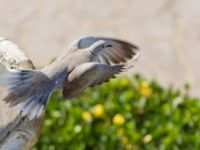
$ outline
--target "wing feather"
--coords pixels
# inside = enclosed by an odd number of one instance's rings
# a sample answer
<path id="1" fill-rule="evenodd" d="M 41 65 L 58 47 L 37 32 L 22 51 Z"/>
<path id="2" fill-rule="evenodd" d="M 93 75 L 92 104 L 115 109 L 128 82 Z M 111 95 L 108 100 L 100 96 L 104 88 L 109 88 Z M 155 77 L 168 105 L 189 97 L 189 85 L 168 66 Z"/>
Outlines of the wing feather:
<path id="1" fill-rule="evenodd" d="M 74 42 L 74 43 L 69 50 L 71 52 L 88 48 L 95 43 L 101 40 L 101 41 L 105 41 L 107 45 L 109 45 L 108 47 L 102 48 L 100 55 L 96 55 L 100 58 L 96 59 L 101 63 L 110 65 L 111 64 L 119 64 L 134 63 L 140 55 L 140 51 L 138 47 L 133 44 L 130 43 L 122 40 L 112 38 L 98 37 L 89 37 L 91 36 L 87 37 L 80 38 Z"/>

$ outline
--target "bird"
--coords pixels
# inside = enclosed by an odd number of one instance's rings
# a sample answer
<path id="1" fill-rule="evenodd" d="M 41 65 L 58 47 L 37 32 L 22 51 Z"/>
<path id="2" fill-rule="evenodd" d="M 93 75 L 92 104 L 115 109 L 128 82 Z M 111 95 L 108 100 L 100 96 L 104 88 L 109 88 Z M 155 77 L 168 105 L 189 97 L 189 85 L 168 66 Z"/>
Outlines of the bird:
<path id="1" fill-rule="evenodd" d="M 11 108 L 17 105 L 21 105 L 20 106 L 21 117 L 27 117 L 31 120 L 40 117 L 45 110 L 49 99 L 52 93 L 57 89 L 62 89 L 63 97 L 67 99 L 71 99 L 78 96 L 82 93 L 89 87 L 91 87 L 102 84 L 109 81 L 111 78 L 115 78 L 117 74 L 127 71 L 133 68 L 137 59 L 140 55 L 140 49 L 135 45 L 130 43 L 123 40 L 112 38 L 104 37 L 88 36 L 84 36 L 86 37 L 81 37 L 73 41 L 61 55 L 50 64 L 38 70 L 18 69 L 11 69 L 7 68 L 0 64 L 0 85 L 3 85 L 8 91 L 3 99 Z"/>

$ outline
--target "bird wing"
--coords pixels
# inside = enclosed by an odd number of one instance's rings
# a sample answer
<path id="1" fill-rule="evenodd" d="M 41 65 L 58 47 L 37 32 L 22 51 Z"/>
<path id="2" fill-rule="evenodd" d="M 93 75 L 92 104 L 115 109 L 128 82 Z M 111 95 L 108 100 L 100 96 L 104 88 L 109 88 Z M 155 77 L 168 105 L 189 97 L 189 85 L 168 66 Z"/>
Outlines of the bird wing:
<path id="1" fill-rule="evenodd" d="M 77 78 L 79 82 L 76 82 L 83 86 L 85 84 L 84 88 L 90 86 L 94 86 L 102 83 L 108 81 L 110 79 L 115 77 L 115 75 L 127 70 L 133 67 L 135 61 L 139 57 L 140 53 L 140 51 L 138 47 L 130 43 L 121 40 L 109 38 L 99 37 L 85 37 L 83 38 L 78 39 L 67 49 L 69 50 L 65 53 L 67 54 L 77 52 L 82 50 L 83 51 L 87 50 L 91 53 L 93 58 L 92 62 L 84 63 L 81 65 L 76 67 L 70 74 L 70 75 L 66 81 L 68 80 L 75 81 L 74 77 L 75 78 Z M 65 82 L 67 83 L 64 83 L 63 92 L 67 94 L 67 89 L 68 85 L 65 85 L 69 82 Z M 76 58 L 81 58 L 85 58 L 83 57 L 77 57 L 77 55 L 76 54 Z M 83 56 L 83 54 L 79 52 L 79 55 Z"/>
<path id="2" fill-rule="evenodd" d="M 105 64 L 101 64 L 97 62 L 92 62 L 88 63 L 85 63 L 79 66 L 73 70 L 70 74 L 68 78 L 69 81 L 77 81 L 78 79 L 79 85 L 83 86 L 87 85 L 88 86 L 92 86 L 103 83 L 109 81 L 109 79 L 114 78 L 116 74 L 118 74 L 123 71 L 124 67 L 123 69 L 124 65 L 123 64 L 109 65 Z"/>
<path id="3" fill-rule="evenodd" d="M 68 47 L 68 53 L 74 52 L 78 50 L 82 50 L 83 49 L 88 48 L 97 42 L 101 40 L 106 42 L 105 48 L 101 49 L 100 55 L 96 55 L 98 56 L 98 61 L 99 63 L 108 64 L 125 64 L 123 63 L 130 64 L 134 64 L 132 63 L 136 61 L 140 54 L 140 51 L 138 47 L 128 42 L 121 40 L 112 38 L 98 37 L 84 37 L 76 40 L 75 40 L 73 44 L 72 43 L 69 49 Z"/>
<path id="4" fill-rule="evenodd" d="M 122 64 L 111 65 L 103 64 L 96 64 L 95 68 L 96 72 L 96 76 L 92 83 L 91 82 L 90 87 L 92 87 L 96 85 L 99 85 L 105 82 L 108 82 L 111 78 L 115 78 L 115 74 L 116 75 L 122 72 L 123 72 L 124 68 L 124 65 Z"/>
<path id="5" fill-rule="evenodd" d="M 106 41 L 107 46 L 103 49 L 101 54 L 99 58 L 99 60 L 101 63 L 110 64 L 120 64 L 127 63 L 129 61 L 135 60 L 139 55 L 140 53 L 138 47 L 130 43 L 120 40 L 116 39 L 102 38 L 100 39 Z"/>

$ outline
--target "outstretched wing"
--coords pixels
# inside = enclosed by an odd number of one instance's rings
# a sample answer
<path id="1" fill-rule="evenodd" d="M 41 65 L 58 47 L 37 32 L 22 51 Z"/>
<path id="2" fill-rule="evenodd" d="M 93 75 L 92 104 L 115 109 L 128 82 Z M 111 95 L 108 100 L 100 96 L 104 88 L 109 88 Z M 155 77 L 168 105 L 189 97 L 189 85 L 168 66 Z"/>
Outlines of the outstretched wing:
<path id="1" fill-rule="evenodd" d="M 86 87 L 82 89 L 84 89 L 88 87 L 88 86 L 92 86 L 101 84 L 101 83 L 109 81 L 110 79 L 115 77 L 115 75 L 121 73 L 124 69 L 124 65 L 120 64 L 113 65 L 101 64 L 97 62 L 88 62 L 90 63 L 85 63 L 79 66 L 73 70 L 70 74 L 68 78 L 69 81 L 74 81 L 76 87 Z M 65 91 L 65 84 L 63 90 Z"/>
<path id="2" fill-rule="evenodd" d="M 105 64 L 121 64 L 128 63 L 130 64 L 134 62 L 139 56 L 140 55 L 140 51 L 138 47 L 128 42 L 121 40 L 112 38 L 96 37 L 85 37 L 76 40 L 70 45 L 68 49 L 68 53 L 74 52 L 78 50 L 82 50 L 83 49 L 88 48 L 95 43 L 100 40 L 105 41 L 107 46 L 104 47 L 101 51 L 100 55 L 97 56 L 99 57 L 98 60 L 99 62 Z"/>
<path id="3" fill-rule="evenodd" d="M 129 69 L 133 67 L 135 61 L 139 57 L 140 53 L 138 47 L 128 42 L 116 39 L 100 37 L 84 37 L 86 38 L 81 38 L 76 40 L 68 49 L 69 50 L 65 53 L 68 54 L 73 53 L 78 51 L 85 50 L 90 52 L 92 57 L 92 63 L 91 61 L 87 63 L 81 64 L 72 71 L 68 77 L 67 81 L 68 80 L 74 81 L 74 85 L 78 88 L 78 92 L 76 92 L 73 96 L 73 97 L 80 94 L 83 91 L 89 86 L 94 86 L 110 80 L 108 79 L 114 78 L 116 74 L 118 74 Z M 63 88 L 63 94 L 66 98 L 70 90 L 66 90 L 70 87 L 65 82 Z M 82 53 L 77 53 L 81 56 L 77 56 L 79 59 L 82 55 Z"/>

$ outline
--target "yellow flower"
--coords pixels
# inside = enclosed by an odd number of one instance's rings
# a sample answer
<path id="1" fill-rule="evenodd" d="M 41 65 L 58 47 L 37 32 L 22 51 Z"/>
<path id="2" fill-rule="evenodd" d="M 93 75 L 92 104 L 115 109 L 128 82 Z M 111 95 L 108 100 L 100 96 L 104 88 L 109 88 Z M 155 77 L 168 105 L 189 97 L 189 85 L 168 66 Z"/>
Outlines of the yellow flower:
<path id="1" fill-rule="evenodd" d="M 117 131 L 118 135 L 124 135 L 125 130 L 123 129 L 125 128 L 119 128 Z"/>
<path id="2" fill-rule="evenodd" d="M 143 142 L 145 143 L 149 143 L 152 139 L 152 135 L 148 134 L 143 138 Z"/>
<path id="3" fill-rule="evenodd" d="M 114 124 L 120 125 L 124 124 L 125 120 L 125 118 L 120 114 L 116 114 L 113 118 L 112 120 Z"/>
<path id="4" fill-rule="evenodd" d="M 142 96 L 149 97 L 152 93 L 152 88 L 150 87 L 148 82 L 147 81 L 143 81 L 141 84 L 140 91 Z"/>
<path id="5" fill-rule="evenodd" d="M 95 118 L 99 118 L 103 117 L 105 112 L 104 107 L 102 104 L 98 104 L 96 105 L 95 105 L 92 112 Z"/>
<path id="6" fill-rule="evenodd" d="M 131 144 L 127 144 L 126 147 L 127 150 L 133 150 L 133 146 Z"/>
<path id="7" fill-rule="evenodd" d="M 82 120 L 88 122 L 90 122 L 92 120 L 92 116 L 91 115 L 88 111 L 84 111 L 81 116 Z"/>
<path id="8" fill-rule="evenodd" d="M 128 137 L 124 136 L 121 138 L 121 142 L 125 145 L 127 145 L 129 140 L 128 141 Z"/>

